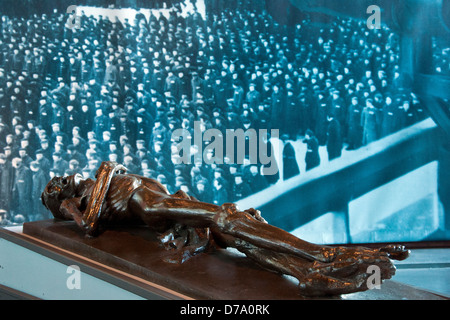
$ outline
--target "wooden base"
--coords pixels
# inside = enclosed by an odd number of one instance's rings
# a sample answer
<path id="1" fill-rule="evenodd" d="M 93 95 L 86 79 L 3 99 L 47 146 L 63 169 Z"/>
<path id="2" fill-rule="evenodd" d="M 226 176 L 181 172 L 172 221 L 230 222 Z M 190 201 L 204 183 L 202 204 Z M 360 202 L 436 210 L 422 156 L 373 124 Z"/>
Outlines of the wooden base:
<path id="1" fill-rule="evenodd" d="M 295 281 L 287 277 L 264 270 L 247 258 L 234 250 L 220 250 L 199 254 L 181 265 L 164 262 L 170 252 L 161 247 L 154 234 L 146 227 L 121 228 L 106 230 L 98 238 L 87 238 L 81 231 L 74 222 L 57 222 L 53 220 L 24 223 L 23 233 L 27 235 L 118 270 L 164 287 L 193 299 L 236 300 L 278 300 L 307 299 L 300 294 Z M 391 281 L 386 281 L 379 290 L 374 290 L 337 297 L 330 297 L 330 299 L 373 300 L 410 299 L 437 299 L 442 298 L 434 294 Z"/>

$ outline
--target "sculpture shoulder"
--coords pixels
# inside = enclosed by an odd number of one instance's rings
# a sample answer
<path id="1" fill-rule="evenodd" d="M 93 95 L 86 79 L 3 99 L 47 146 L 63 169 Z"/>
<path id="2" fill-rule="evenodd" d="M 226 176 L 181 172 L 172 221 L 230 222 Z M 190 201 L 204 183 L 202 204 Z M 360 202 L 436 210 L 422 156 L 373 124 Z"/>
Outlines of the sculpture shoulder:
<path id="1" fill-rule="evenodd" d="M 113 191 L 115 193 L 120 192 L 127 193 L 127 195 L 131 195 L 136 189 L 142 186 L 150 190 L 154 191 L 158 193 L 169 194 L 168 190 L 161 184 L 156 180 L 133 174 L 119 174 L 114 176 L 111 182 L 110 191 Z"/>
<path id="2" fill-rule="evenodd" d="M 142 181 L 139 176 L 132 175 L 128 174 L 117 174 L 112 178 L 110 187 L 121 188 L 125 188 L 135 186 L 136 188 L 140 186 L 142 182 Z"/>
<path id="3" fill-rule="evenodd" d="M 166 194 L 170 194 L 169 193 L 166 187 L 164 186 L 158 181 L 154 179 L 136 175 L 132 174 L 131 174 L 127 176 L 133 177 L 140 180 L 142 185 L 151 190 L 162 193 Z"/>

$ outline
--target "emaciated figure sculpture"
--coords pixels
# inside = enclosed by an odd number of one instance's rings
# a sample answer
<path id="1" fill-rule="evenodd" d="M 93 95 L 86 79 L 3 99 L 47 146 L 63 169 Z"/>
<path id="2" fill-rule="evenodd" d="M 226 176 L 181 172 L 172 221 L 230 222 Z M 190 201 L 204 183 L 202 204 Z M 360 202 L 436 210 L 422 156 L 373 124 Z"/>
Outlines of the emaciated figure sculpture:
<path id="1" fill-rule="evenodd" d="M 42 195 L 43 204 L 50 210 L 56 219 L 74 220 L 87 235 L 93 236 L 97 235 L 99 227 L 114 224 L 146 224 L 158 232 L 160 240 L 167 250 L 176 250 L 178 258 L 175 262 L 182 263 L 196 254 L 204 251 L 214 244 L 220 248 L 233 247 L 268 270 L 282 274 L 291 275 L 299 280 L 299 288 L 302 294 L 311 296 L 324 295 L 335 295 L 367 290 L 367 279 L 372 275 L 367 272 L 369 266 L 374 265 L 379 266 L 381 279 L 389 279 L 395 274 L 395 267 L 390 259 L 402 260 L 408 257 L 409 251 L 402 246 L 392 245 L 378 249 L 319 246 L 304 241 L 287 232 L 268 224 L 255 209 L 241 211 L 233 204 L 225 204 L 221 206 L 200 202 L 182 191 L 170 195 L 166 188 L 155 180 L 126 173 L 126 168 L 114 162 L 104 162 L 97 172 L 96 181 L 89 179 L 84 181 L 79 174 L 67 177 L 55 177 L 50 181 Z"/>

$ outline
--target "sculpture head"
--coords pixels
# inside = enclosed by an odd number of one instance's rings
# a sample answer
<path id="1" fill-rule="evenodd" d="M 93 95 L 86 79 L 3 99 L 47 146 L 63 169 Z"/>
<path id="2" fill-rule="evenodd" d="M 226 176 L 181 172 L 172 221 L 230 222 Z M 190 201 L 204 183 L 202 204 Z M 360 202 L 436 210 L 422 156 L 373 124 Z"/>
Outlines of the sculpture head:
<path id="1" fill-rule="evenodd" d="M 82 176 L 78 174 L 73 175 L 65 177 L 54 177 L 47 185 L 41 196 L 41 199 L 44 206 L 51 211 L 54 217 L 60 219 L 67 219 L 60 211 L 60 207 L 63 201 L 72 198 L 76 197 L 78 192 L 81 181 L 83 181 Z"/>

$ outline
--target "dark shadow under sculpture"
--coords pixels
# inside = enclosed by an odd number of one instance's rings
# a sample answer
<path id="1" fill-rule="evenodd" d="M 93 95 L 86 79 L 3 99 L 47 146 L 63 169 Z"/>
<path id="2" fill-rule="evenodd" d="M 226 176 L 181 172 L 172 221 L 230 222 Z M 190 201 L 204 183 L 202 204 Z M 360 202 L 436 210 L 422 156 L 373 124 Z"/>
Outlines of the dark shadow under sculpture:
<path id="1" fill-rule="evenodd" d="M 173 263 L 182 263 L 198 253 L 205 252 L 213 246 L 221 248 L 232 247 L 240 251 L 263 267 L 271 271 L 292 276 L 298 279 L 301 293 L 308 296 L 333 295 L 343 294 L 367 290 L 369 277 L 373 274 L 367 272 L 370 266 L 377 266 L 380 271 L 380 280 L 389 279 L 395 274 L 395 268 L 391 259 L 402 260 L 409 256 L 409 251 L 402 246 L 391 245 L 377 249 L 372 249 L 361 247 L 336 247 L 322 246 L 306 242 L 279 228 L 269 225 L 261 216 L 258 210 L 252 209 L 241 211 L 233 204 L 225 204 L 221 206 L 201 202 L 182 191 L 171 195 L 158 181 L 131 174 L 126 174 L 126 168 L 114 162 L 104 162 L 97 172 L 96 181 L 89 179 L 85 180 L 78 174 L 67 177 L 55 177 L 47 185 L 42 195 L 43 204 L 50 210 L 56 219 L 73 220 L 88 236 L 98 236 L 99 226 L 134 224 L 145 224 L 159 233 L 159 239 L 166 249 L 177 253 Z"/>

